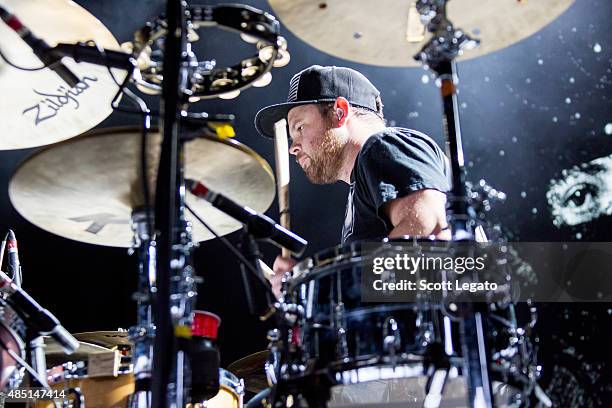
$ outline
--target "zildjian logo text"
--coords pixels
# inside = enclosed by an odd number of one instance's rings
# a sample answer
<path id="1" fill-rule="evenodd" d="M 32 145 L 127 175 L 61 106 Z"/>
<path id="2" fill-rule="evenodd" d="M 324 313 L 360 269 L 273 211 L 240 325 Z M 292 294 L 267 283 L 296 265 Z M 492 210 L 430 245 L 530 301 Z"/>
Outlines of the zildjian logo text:
<path id="1" fill-rule="evenodd" d="M 80 104 L 77 97 L 91 87 L 89 83 L 98 81 L 98 78 L 93 76 L 85 76 L 72 88 L 68 88 L 62 85 L 57 88 L 57 93 L 47 92 L 43 92 L 33 89 L 33 92 L 43 97 L 37 104 L 23 110 L 22 114 L 24 115 L 32 110 L 35 114 L 34 123 L 36 127 L 42 122 L 56 116 L 61 109 L 68 105 L 73 105 L 75 110 L 79 108 Z"/>

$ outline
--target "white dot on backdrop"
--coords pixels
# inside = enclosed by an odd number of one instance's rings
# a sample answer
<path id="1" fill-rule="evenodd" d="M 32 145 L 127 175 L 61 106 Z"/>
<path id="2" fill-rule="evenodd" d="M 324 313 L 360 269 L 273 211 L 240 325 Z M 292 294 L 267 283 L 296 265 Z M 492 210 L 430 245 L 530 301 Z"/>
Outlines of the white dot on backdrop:
<path id="1" fill-rule="evenodd" d="M 504 150 L 500 150 L 499 153 L 500 156 L 505 156 L 505 151 Z"/>
<path id="2" fill-rule="evenodd" d="M 485 76 L 484 79 L 485 82 L 489 82 L 490 80 L 491 79 L 487 76 Z"/>
<path id="3" fill-rule="evenodd" d="M 575 234 L 576 239 L 580 239 L 582 238 L 582 234 L 579 232 Z"/>
<path id="4" fill-rule="evenodd" d="M 537 63 L 539 64 L 537 65 L 543 65 L 543 60 L 542 59 L 538 59 Z"/>
<path id="5" fill-rule="evenodd" d="M 565 103 L 568 104 L 572 103 L 571 102 L 571 98 L 570 97 L 566 97 L 565 99 Z"/>
<path id="6" fill-rule="evenodd" d="M 525 198 L 527 195 L 528 194 L 524 191 L 520 191 L 522 192 L 520 194 L 522 198 Z"/>
<path id="7" fill-rule="evenodd" d="M 612 135 L 612 123 L 607 123 L 604 127 L 604 132 L 608 135 Z"/>
<path id="8" fill-rule="evenodd" d="M 552 119 L 552 121 L 556 123 L 557 121 L 558 123 L 558 119 L 555 115 Z"/>
<path id="9" fill-rule="evenodd" d="M 537 208 L 533 207 L 535 208 L 532 208 L 532 214 L 537 214 L 538 211 Z"/>
<path id="10" fill-rule="evenodd" d="M 593 51 L 596 53 L 600 53 L 602 51 L 602 47 L 599 43 L 595 43 L 593 47 Z"/>
<path id="11" fill-rule="evenodd" d="M 570 77 L 569 80 L 569 82 L 573 84 L 574 82 L 575 84 L 575 79 L 574 77 Z"/>
<path id="12" fill-rule="evenodd" d="M 576 119 L 580 119 L 581 118 L 581 114 L 578 112 L 577 111 L 574 115 L 574 116 Z"/>
<path id="13" fill-rule="evenodd" d="M 422 83 L 425 84 L 429 83 L 429 76 L 427 75 L 423 75 L 421 78 Z"/>
<path id="14" fill-rule="evenodd" d="M 467 108 L 467 104 L 466 102 L 462 102 L 460 105 L 460 107 L 464 109 Z"/>

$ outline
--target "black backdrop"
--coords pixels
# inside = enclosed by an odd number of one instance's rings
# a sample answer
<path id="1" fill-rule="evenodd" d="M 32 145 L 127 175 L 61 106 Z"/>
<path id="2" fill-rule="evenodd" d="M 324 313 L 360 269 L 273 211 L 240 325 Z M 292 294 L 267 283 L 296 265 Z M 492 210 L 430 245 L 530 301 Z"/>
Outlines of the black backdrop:
<path id="1" fill-rule="evenodd" d="M 469 178 L 475 180 L 483 178 L 508 194 L 507 203 L 496 206 L 490 218 L 504 226 L 514 241 L 609 241 L 612 216 L 602 215 L 580 225 L 555 227 L 552 222 L 551 209 L 546 196 L 551 180 L 562 177 L 562 170 L 612 154 L 612 105 L 610 94 L 612 79 L 612 44 L 609 28 L 612 4 L 605 0 L 577 0 L 567 12 L 532 37 L 495 53 L 459 64 L 460 82 L 460 108 Z M 1 231 L 11 226 L 18 235 L 25 287 L 38 301 L 53 311 L 71 332 L 128 328 L 135 320 L 135 306 L 130 297 L 135 288 L 136 263 L 123 249 L 97 247 L 54 236 L 25 221 L 15 210 L 8 199 L 8 182 L 17 164 L 34 150 L 0 151 L 0 191 Z M 284 29 L 293 60 L 287 67 L 274 70 L 271 86 L 245 90 L 237 100 L 201 102 L 193 110 L 237 114 L 237 139 L 256 150 L 273 165 L 273 145 L 255 133 L 253 116 L 260 107 L 285 100 L 291 75 L 310 64 L 350 66 L 363 72 L 381 91 L 389 124 L 422 130 L 442 144 L 441 106 L 434 83 L 421 68 L 386 68 L 352 63 L 315 50 Z M 218 313 L 223 319 L 220 336 L 223 365 L 266 346 L 266 326 L 248 314 L 236 260 L 218 242 L 204 242 L 195 253 L 196 272 L 206 279 L 198 294 L 198 307 Z M 294 230 L 311 241 L 307 254 L 338 244 L 347 192 L 346 185 L 310 186 L 296 164 L 292 162 L 292 210 Z M 586 353 L 585 361 L 605 361 L 611 355 L 599 348 L 610 341 L 611 308 L 601 304 L 584 306 L 542 305 L 543 338 L 550 346 L 545 350 L 560 349 L 566 340 Z M 130 40 L 133 32 L 164 9 L 163 1 L 80 0 L 76 1 L 102 21 L 120 42 Z M 205 29 L 195 50 L 200 59 L 215 58 L 222 67 L 252 53 L 252 47 L 240 41 L 236 34 Z M 598 199 L 599 206 L 612 206 L 612 175 L 608 172 Z M 135 118 L 116 112 L 98 127 L 138 123 Z M 263 246 L 267 261 L 271 264 L 277 249 Z M 244 2 L 269 11 L 267 1 Z M 277 219 L 276 203 L 267 213 Z M 157 98 L 145 98 L 155 109 Z M 586 384 L 584 396 L 595 392 Z M 553 373 L 550 363 L 547 374 Z"/>

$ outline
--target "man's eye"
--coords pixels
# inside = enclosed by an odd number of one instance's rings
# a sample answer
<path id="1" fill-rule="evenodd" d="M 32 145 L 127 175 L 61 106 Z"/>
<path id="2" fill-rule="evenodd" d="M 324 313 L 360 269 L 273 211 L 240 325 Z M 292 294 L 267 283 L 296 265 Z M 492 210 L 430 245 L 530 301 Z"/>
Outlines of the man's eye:
<path id="1" fill-rule="evenodd" d="M 304 127 L 305 126 L 301 125 L 297 127 L 297 131 L 300 132 L 302 132 L 304 128 Z"/>

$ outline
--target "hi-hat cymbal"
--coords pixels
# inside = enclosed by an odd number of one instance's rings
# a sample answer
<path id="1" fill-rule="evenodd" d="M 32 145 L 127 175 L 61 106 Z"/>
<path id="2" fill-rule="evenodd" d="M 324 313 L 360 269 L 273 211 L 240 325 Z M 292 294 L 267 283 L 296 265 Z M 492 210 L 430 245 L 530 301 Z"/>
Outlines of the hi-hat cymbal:
<path id="1" fill-rule="evenodd" d="M 19 213 L 30 222 L 49 232 L 82 242 L 115 247 L 131 247 L 133 234 L 130 225 L 132 209 L 141 205 L 134 190 L 139 186 L 140 130 L 134 127 L 101 130 L 48 147 L 36 153 L 19 166 L 12 178 L 9 188 L 10 199 Z M 251 149 L 234 140 L 222 140 L 215 137 L 202 137 L 187 143 L 185 149 L 185 176 L 205 183 L 209 188 L 262 213 L 271 205 L 275 194 L 274 176 L 268 163 Z M 241 224 L 213 207 L 207 202 L 188 193 L 185 201 L 218 233 L 224 235 L 239 229 Z M 149 169 L 156 169 L 159 158 L 160 135 L 152 132 L 149 136 Z M 193 238 L 198 241 L 210 240 L 214 236 L 197 221 L 193 221 Z M 153 171 L 149 171 L 150 184 L 154 186 Z M 187 213 L 187 220 L 194 219 Z"/>
<path id="2" fill-rule="evenodd" d="M 269 351 L 263 350 L 244 357 L 232 363 L 228 366 L 228 370 L 240 378 L 244 379 L 247 390 L 256 393 L 261 391 L 269 386 L 267 382 L 265 371 L 265 364 L 269 355 Z"/>
<path id="3" fill-rule="evenodd" d="M 124 331 L 96 331 L 92 332 L 73 333 L 73 335 L 77 340 L 105 347 L 109 349 L 112 349 L 118 346 L 131 346 L 132 344 L 128 336 L 128 332 Z"/>
<path id="4" fill-rule="evenodd" d="M 335 0 L 331 1 L 293 0 L 269 0 L 274 11 L 285 27 L 298 37 L 315 48 L 337 57 L 360 63 L 382 66 L 397 67 L 420 66 L 412 57 L 421 49 L 429 35 L 424 30 L 414 6 L 416 0 L 403 1 L 391 0 Z M 482 41 L 480 47 L 466 52 L 460 60 L 478 57 L 506 47 L 528 37 L 550 23 L 568 8 L 575 0 L 543 0 L 531 1 L 509 0 L 451 0 L 447 6 L 447 16 L 455 27 Z"/>
<path id="5" fill-rule="evenodd" d="M 51 144 L 79 135 L 94 127 L 111 114 L 112 110 L 110 104 L 118 88 L 105 67 L 84 63 L 77 63 L 69 57 L 62 60 L 82 81 L 72 89 L 54 72 L 49 69 L 26 71 L 14 68 L 0 58 L 0 88 L 3 96 L 0 100 L 0 150 L 19 149 Z M 60 42 L 73 43 L 93 40 L 103 48 L 120 49 L 117 41 L 106 27 L 92 15 L 72 1 L 64 0 L 3 0 L 2 5 L 13 13 L 37 36 L 43 39 L 52 46 Z M 42 63 L 17 34 L 4 24 L 0 24 L 0 50 L 12 63 L 22 67 L 41 67 Z M 126 75 L 124 71 L 113 70 L 118 81 L 122 81 Z"/>
<path id="6" fill-rule="evenodd" d="M 79 348 L 74 353 L 69 355 L 65 354 L 60 344 L 53 338 L 45 336 L 44 340 L 45 344 L 45 355 L 48 368 L 59 365 L 68 361 L 86 361 L 90 355 L 94 354 L 111 352 L 110 349 L 102 346 L 85 342 L 79 342 Z"/>

